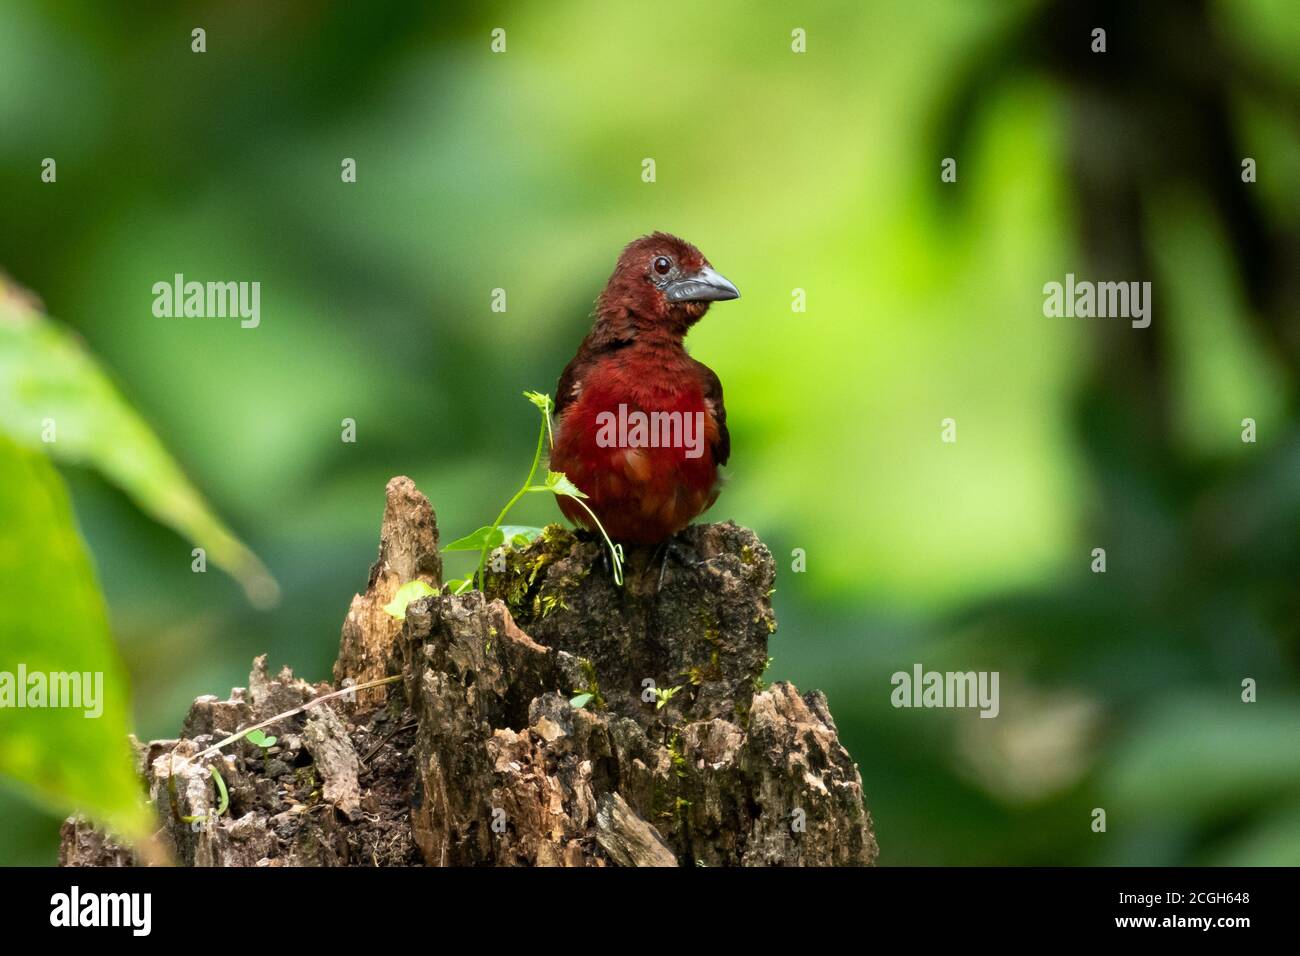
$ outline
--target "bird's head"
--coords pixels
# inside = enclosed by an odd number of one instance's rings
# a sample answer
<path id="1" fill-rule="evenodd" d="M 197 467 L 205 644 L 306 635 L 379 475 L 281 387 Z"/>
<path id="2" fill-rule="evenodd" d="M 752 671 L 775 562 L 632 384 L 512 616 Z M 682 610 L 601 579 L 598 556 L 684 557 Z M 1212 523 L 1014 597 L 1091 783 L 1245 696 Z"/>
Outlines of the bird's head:
<path id="1" fill-rule="evenodd" d="M 658 329 L 681 335 L 704 315 L 711 302 L 738 298 L 740 294 L 733 284 L 713 270 L 709 262 L 695 246 L 667 233 L 657 232 L 633 241 L 625 247 L 608 282 L 597 303 L 597 319 L 626 327 L 632 334 Z"/>

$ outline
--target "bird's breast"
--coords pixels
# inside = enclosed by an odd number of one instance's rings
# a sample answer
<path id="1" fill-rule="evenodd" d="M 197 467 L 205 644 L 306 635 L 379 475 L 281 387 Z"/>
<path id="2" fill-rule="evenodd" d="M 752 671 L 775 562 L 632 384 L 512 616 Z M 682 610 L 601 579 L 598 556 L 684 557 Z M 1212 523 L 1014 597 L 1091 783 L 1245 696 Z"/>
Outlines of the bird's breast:
<path id="1" fill-rule="evenodd" d="M 590 498 L 589 504 L 614 538 L 629 541 L 659 541 L 683 527 L 712 503 L 718 473 L 712 450 L 719 430 L 698 386 L 688 382 L 670 389 L 645 384 L 586 382 L 578 399 L 561 416 L 552 455 L 552 469 L 563 472 Z M 589 523 L 580 507 L 561 499 L 561 507 L 571 519 Z"/>

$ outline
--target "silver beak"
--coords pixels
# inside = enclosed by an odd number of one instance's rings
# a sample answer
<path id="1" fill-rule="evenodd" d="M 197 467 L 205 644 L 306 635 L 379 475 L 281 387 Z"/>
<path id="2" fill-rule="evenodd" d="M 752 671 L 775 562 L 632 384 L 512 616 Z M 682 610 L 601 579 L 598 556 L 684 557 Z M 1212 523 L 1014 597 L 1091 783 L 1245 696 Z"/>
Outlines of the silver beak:
<path id="1" fill-rule="evenodd" d="M 681 278 L 669 284 L 665 289 L 665 296 L 669 302 L 720 301 L 736 299 L 740 297 L 739 290 L 730 282 L 710 267 L 706 266 L 695 274 Z"/>

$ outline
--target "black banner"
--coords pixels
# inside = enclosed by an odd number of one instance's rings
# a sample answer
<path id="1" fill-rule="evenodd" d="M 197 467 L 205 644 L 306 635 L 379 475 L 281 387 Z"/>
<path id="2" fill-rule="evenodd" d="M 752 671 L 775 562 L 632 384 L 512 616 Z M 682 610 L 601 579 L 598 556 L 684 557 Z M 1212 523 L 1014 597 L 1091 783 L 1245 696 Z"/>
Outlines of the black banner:
<path id="1" fill-rule="evenodd" d="M 813 930 L 854 909 L 874 928 L 909 933 L 922 929 L 926 941 L 977 935 L 982 942 L 1104 935 L 1148 941 L 1205 938 L 1227 943 L 1260 930 L 1278 930 L 1290 923 L 1295 871 L 1262 869 L 968 869 L 714 870 L 699 868 L 688 871 L 471 869 L 339 870 L 65 869 L 0 870 L 0 906 L 8 926 L 27 933 L 96 937 L 120 943 L 202 937 L 221 928 L 213 939 L 216 948 L 285 940 L 284 928 L 300 920 L 314 942 L 375 941 L 377 933 L 420 934 L 412 919 L 443 924 L 426 935 L 429 944 L 452 944 L 461 927 L 486 919 L 508 926 L 538 918 L 555 930 L 554 946 L 579 945 L 571 933 L 611 915 L 642 926 L 648 937 L 663 931 L 665 945 L 688 926 L 695 941 L 712 928 L 735 939 L 737 915 L 744 915 L 746 931 L 768 932 L 795 921 Z"/>

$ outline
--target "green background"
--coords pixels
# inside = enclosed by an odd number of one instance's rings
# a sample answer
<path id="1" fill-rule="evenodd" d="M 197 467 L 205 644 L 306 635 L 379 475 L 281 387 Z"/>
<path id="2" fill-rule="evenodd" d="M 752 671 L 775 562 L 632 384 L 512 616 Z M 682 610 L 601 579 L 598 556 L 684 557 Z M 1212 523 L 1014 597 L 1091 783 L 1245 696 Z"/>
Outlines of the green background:
<path id="1" fill-rule="evenodd" d="M 550 390 L 588 327 L 590 308 L 624 242 L 658 228 L 694 241 L 744 297 L 715 307 L 687 343 L 723 380 L 734 443 L 728 484 L 710 516 L 754 527 L 779 561 L 772 677 L 826 691 L 844 743 L 859 764 L 885 864 L 1243 864 L 1300 862 L 1300 420 L 1297 416 L 1300 24 L 1289 2 L 1054 4 L 930 0 L 807 5 L 566 0 L 528 4 L 53 4 L 0 2 L 0 266 L 79 333 L 214 504 L 279 579 L 284 597 L 273 611 L 256 610 L 223 572 L 191 573 L 190 543 L 146 518 L 92 472 L 62 468 L 108 599 L 112 626 L 133 681 L 140 736 L 173 736 L 192 698 L 242 685 L 258 652 L 312 680 L 327 679 L 343 617 L 374 556 L 386 479 L 408 473 L 435 504 L 445 538 L 486 523 L 524 475 L 537 416 L 520 391 Z M 891 673 L 925 668 L 1000 671 L 1002 716 L 890 707 Z M 1043 317 L 1042 285 L 1065 277 L 1153 282 L 1154 324 Z M 189 279 L 261 282 L 261 327 L 245 331 L 234 319 L 155 319 L 151 286 L 180 272 Z M 59 819 L 0 792 L 0 861 L 52 863 Z M 511 520 L 537 525 L 560 518 L 553 502 L 534 495 Z M 1092 27 L 1108 28 L 1108 52 L 1090 53 Z M 1257 159 L 1259 182 L 1240 182 L 1241 157 Z M 940 183 L 940 161 L 957 158 L 958 182 Z M 40 182 L 42 158 L 58 160 L 58 183 Z M 356 158 L 358 182 L 340 182 L 342 158 Z M 1240 702 L 1242 679 L 1258 681 L 1258 703 Z M 1107 549 L 1107 573 L 1089 572 L 1094 547 Z M 207 29 L 207 53 L 190 52 L 193 27 Z M 490 52 L 492 28 L 507 30 L 507 53 Z M 357 443 L 340 442 L 341 419 L 356 419 Z M 1258 443 L 1240 441 L 1244 417 L 1258 421 Z M 939 441 L 944 418 L 956 419 L 958 442 Z M 806 29 L 807 53 L 791 52 L 792 29 Z M 508 312 L 489 310 L 496 287 L 508 291 Z M 1107 809 L 1107 833 L 1090 830 L 1095 807 Z M 791 311 L 793 289 L 807 290 L 807 312 Z M 791 572 L 793 549 L 806 550 L 807 572 Z M 641 181 L 645 157 L 656 160 L 657 182 Z"/>

